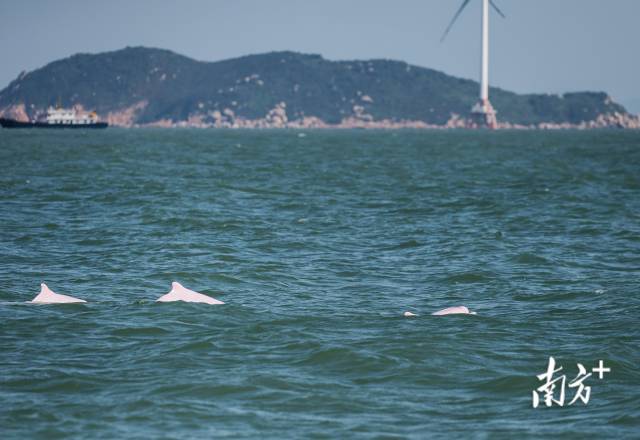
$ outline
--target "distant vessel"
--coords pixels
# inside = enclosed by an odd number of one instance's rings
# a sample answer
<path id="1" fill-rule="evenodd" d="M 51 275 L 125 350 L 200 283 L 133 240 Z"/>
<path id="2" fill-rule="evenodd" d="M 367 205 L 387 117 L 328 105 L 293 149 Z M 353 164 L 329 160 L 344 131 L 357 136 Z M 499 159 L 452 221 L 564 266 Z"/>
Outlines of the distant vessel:
<path id="1" fill-rule="evenodd" d="M 0 125 L 5 128 L 60 128 L 93 129 L 107 128 L 108 122 L 100 122 L 96 113 L 92 112 L 84 114 L 80 114 L 74 109 L 66 109 L 59 107 L 48 107 L 46 118 L 44 120 L 20 121 L 14 119 L 0 118 Z"/>

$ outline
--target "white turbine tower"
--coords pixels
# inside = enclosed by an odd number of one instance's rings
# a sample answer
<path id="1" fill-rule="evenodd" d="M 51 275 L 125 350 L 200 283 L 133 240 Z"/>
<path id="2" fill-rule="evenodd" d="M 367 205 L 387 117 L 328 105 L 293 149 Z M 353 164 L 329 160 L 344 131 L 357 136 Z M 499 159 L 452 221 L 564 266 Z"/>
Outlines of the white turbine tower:
<path id="1" fill-rule="evenodd" d="M 496 112 L 491 104 L 489 100 L 489 8 L 490 4 L 504 19 L 506 17 L 492 0 L 482 0 L 482 46 L 481 69 L 480 94 L 480 100 L 472 107 L 472 112 L 478 121 L 479 125 L 485 126 L 491 128 L 497 128 Z M 464 0 L 462 4 L 456 13 L 442 36 L 441 41 L 445 39 L 455 22 L 462 12 L 470 2 L 472 0 Z"/>

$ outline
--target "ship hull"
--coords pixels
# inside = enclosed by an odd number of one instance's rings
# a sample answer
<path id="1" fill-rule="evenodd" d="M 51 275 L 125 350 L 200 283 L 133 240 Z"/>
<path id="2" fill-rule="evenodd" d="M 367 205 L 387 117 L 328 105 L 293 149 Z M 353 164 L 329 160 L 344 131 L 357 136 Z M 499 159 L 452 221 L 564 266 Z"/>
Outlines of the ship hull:
<path id="1" fill-rule="evenodd" d="M 108 127 L 108 122 L 100 122 L 85 124 L 50 124 L 46 122 L 28 122 L 13 120 L 15 119 L 0 118 L 0 125 L 4 128 L 36 128 L 59 129 L 103 129 Z"/>

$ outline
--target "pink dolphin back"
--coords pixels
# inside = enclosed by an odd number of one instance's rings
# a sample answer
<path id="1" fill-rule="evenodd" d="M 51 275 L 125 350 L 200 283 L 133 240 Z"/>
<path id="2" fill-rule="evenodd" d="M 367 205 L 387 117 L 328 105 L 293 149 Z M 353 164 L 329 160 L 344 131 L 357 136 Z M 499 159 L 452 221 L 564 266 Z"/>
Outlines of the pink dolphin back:
<path id="1" fill-rule="evenodd" d="M 35 303 L 47 304 L 60 303 L 84 303 L 87 301 L 80 299 L 69 296 L 56 293 L 49 289 L 45 283 L 41 283 L 41 292 L 30 302 Z"/>
<path id="2" fill-rule="evenodd" d="M 475 315 L 477 313 L 475 312 L 471 312 L 467 307 L 463 306 L 457 306 L 455 307 L 451 307 L 432 313 L 432 315 L 441 316 L 455 314 L 471 314 Z"/>
<path id="3" fill-rule="evenodd" d="M 218 300 L 203 294 L 187 289 L 177 282 L 173 282 L 171 291 L 157 299 L 158 302 L 170 302 L 179 301 L 212 304 L 224 304 L 224 302 Z"/>

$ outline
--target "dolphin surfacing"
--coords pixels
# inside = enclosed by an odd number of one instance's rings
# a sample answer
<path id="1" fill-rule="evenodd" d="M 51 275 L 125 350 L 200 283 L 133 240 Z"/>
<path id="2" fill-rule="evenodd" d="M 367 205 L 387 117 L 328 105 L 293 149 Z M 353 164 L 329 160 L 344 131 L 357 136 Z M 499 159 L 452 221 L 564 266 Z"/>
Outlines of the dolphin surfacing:
<path id="1" fill-rule="evenodd" d="M 454 314 L 471 314 L 475 316 L 476 312 L 471 312 L 467 307 L 463 306 L 455 306 L 457 307 L 452 307 L 446 308 L 436 312 L 432 313 L 432 315 L 439 316 L 449 315 Z"/>
<path id="2" fill-rule="evenodd" d="M 171 286 L 172 287 L 170 292 L 162 296 L 155 301 L 160 302 L 172 302 L 179 301 L 212 304 L 225 304 L 223 302 L 211 297 L 188 289 L 177 282 L 173 282 Z"/>
<path id="3" fill-rule="evenodd" d="M 56 293 L 49 289 L 45 283 L 41 283 L 41 292 L 30 302 L 33 303 L 47 304 L 62 303 L 86 303 L 86 301 L 81 299 L 66 295 Z"/>

